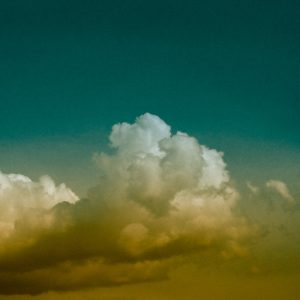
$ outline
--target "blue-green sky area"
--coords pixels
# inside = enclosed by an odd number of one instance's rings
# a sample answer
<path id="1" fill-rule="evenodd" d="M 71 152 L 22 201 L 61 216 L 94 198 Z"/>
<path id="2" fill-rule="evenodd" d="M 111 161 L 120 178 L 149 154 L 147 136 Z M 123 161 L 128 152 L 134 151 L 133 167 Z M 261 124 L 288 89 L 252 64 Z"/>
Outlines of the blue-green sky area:
<path id="1" fill-rule="evenodd" d="M 92 153 L 98 151 L 113 124 L 124 121 L 134 122 L 135 117 L 147 111 L 158 115 L 176 130 L 181 130 L 198 137 L 201 142 L 224 152 L 231 171 L 238 177 L 243 175 L 253 180 L 260 176 L 291 180 L 292 184 L 299 181 L 300 147 L 300 58 L 300 5 L 298 1 L 232 1 L 168 1 L 164 0 L 144 1 L 140 0 L 124 1 L 11 0 L 0 2 L 0 153 L 0 169 L 8 172 L 17 171 L 37 176 L 47 172 L 55 178 L 66 181 L 75 189 L 79 179 L 74 174 L 80 168 L 83 177 L 91 179 L 92 166 L 88 166 Z M 71 179 L 62 178 L 67 174 Z"/>

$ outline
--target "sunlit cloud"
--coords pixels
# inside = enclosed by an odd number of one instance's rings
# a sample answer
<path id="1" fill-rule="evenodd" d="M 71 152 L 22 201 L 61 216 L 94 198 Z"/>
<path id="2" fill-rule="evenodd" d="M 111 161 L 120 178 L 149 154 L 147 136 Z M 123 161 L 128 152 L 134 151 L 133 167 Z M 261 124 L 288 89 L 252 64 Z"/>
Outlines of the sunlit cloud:
<path id="1" fill-rule="evenodd" d="M 48 176 L 42 176 L 38 182 L 33 181 L 29 178 L 19 174 L 4 174 L 0 172 L 0 230 L 1 234 L 0 239 L 8 236 L 13 233 L 18 222 L 26 217 L 30 218 L 33 223 L 34 215 L 39 215 L 41 211 L 49 209 L 61 202 L 75 203 L 79 199 L 76 194 L 63 184 L 56 186 L 53 180 Z"/>

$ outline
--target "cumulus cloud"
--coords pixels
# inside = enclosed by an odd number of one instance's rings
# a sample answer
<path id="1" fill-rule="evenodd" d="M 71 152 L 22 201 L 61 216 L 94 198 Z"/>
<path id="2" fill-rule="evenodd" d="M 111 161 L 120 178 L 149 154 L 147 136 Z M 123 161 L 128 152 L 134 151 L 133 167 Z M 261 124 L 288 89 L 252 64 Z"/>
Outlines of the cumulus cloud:
<path id="1" fill-rule="evenodd" d="M 19 174 L 5 174 L 1 172 L 0 173 L 0 239 L 11 235 L 14 231 L 16 222 L 26 216 L 32 217 L 31 216 L 40 211 L 49 209 L 53 207 L 57 204 L 64 201 L 71 203 L 75 202 L 79 199 L 75 193 L 73 192 L 63 184 L 56 186 L 53 180 L 48 176 L 42 176 L 38 182 L 33 181 L 29 178 Z"/>
<path id="2" fill-rule="evenodd" d="M 287 186 L 284 182 L 277 180 L 270 180 L 266 182 L 266 186 L 269 188 L 274 190 L 275 191 L 290 204 L 293 204 L 295 201 L 290 192 Z"/>
<path id="3" fill-rule="evenodd" d="M 137 118 L 134 124 L 122 123 L 114 125 L 109 138 L 111 149 L 109 153 L 101 152 L 93 156 L 102 177 L 99 184 L 89 190 L 87 199 L 78 200 L 77 196 L 64 185 L 56 186 L 50 178 L 44 177 L 36 184 L 28 178 L 20 175 L 0 175 L 1 186 L 0 203 L 5 209 L 0 214 L 0 220 L 13 229 L 4 241 L 0 240 L 0 293 L 37 293 L 52 289 L 71 289 L 88 286 L 118 284 L 163 278 L 167 273 L 169 262 L 180 256 L 213 252 L 223 257 L 235 255 L 242 256 L 248 254 L 242 242 L 253 232 L 245 219 L 234 210 L 240 195 L 231 182 L 222 153 L 202 145 L 194 138 L 185 133 L 179 132 L 172 134 L 170 126 L 158 117 L 147 113 Z"/>

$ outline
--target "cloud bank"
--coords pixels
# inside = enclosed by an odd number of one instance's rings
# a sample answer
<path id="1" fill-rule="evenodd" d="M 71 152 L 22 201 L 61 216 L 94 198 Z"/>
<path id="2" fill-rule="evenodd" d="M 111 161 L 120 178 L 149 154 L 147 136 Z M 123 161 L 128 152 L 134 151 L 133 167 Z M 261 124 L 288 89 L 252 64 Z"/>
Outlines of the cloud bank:
<path id="1" fill-rule="evenodd" d="M 0 228 L 1 232 L 0 245 L 0 294 L 27 293 L 40 293 L 49 290 L 66 290 L 92 286 L 121 284 L 149 280 L 158 280 L 166 277 L 168 269 L 177 258 L 192 254 L 205 255 L 213 254 L 224 258 L 248 255 L 243 242 L 252 234 L 252 230 L 244 218 L 236 212 L 236 205 L 240 195 L 231 182 L 222 153 L 202 145 L 194 138 L 185 133 L 179 132 L 172 134 L 170 126 L 157 116 L 146 113 L 136 119 L 134 124 L 122 123 L 114 125 L 109 138 L 111 150 L 108 154 L 103 152 L 93 155 L 101 176 L 99 184 L 89 190 L 87 199 L 79 199 L 72 191 L 63 184 L 58 186 L 48 177 L 41 178 L 39 182 L 33 182 L 25 176 L 0 174 Z"/>

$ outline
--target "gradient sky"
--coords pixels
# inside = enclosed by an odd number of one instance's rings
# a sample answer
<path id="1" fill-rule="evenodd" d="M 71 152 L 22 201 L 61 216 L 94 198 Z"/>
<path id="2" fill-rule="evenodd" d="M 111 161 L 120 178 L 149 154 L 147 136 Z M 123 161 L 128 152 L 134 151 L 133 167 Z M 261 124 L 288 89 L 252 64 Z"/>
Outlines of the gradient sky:
<path id="1" fill-rule="evenodd" d="M 112 125 L 121 122 L 133 123 L 136 117 L 148 112 L 157 115 L 172 126 L 172 133 L 180 130 L 198 138 L 199 143 L 226 153 L 224 157 L 233 180 L 244 190 L 248 181 L 262 187 L 269 180 L 278 180 L 286 183 L 291 193 L 297 198 L 300 194 L 300 58 L 300 2 L 295 0 L 280 1 L 236 0 L 191 1 L 91 0 L 80 1 L 52 0 L 9 0 L 0 2 L 0 170 L 4 173 L 18 173 L 26 175 L 36 180 L 44 174 L 50 175 L 57 183 L 64 182 L 81 197 L 85 197 L 88 189 L 98 183 L 100 176 L 92 158 L 94 153 L 108 150 L 107 141 Z M 98 292 L 106 299 L 144 299 L 134 296 L 128 287 L 124 287 L 123 298 L 119 298 L 119 292 Z M 157 287 L 157 294 L 146 299 L 174 299 L 164 291 L 164 284 L 161 289 Z M 275 278 L 281 282 L 288 282 L 287 277 L 281 273 Z M 137 291 L 145 290 L 149 287 L 138 286 Z M 221 273 L 220 281 L 224 279 L 231 281 Z M 235 296 L 240 300 L 240 289 Z M 228 284 L 222 287 L 228 292 Z M 259 280 L 252 285 L 260 286 Z M 192 282 L 191 290 L 197 285 Z M 267 296 L 270 283 L 265 291 Z M 242 209 L 248 209 L 246 203 Z"/>
<path id="2" fill-rule="evenodd" d="M 290 156 L 299 163 L 300 138 L 299 133 L 299 85 L 300 71 L 299 1 L 208 1 L 76 1 L 30 1 L 14 0 L 1 2 L 0 13 L 0 65 L 0 109 L 2 113 L 0 121 L 0 139 L 4 149 L 1 161 L 2 170 L 20 169 L 37 176 L 46 171 L 36 162 L 31 162 L 31 170 L 25 166 L 25 161 L 32 160 L 31 156 L 43 156 L 43 164 L 53 165 L 52 161 L 33 146 L 33 142 L 39 140 L 63 140 L 94 134 L 95 138 L 89 139 L 91 148 L 69 155 L 84 157 L 97 148 L 100 140 L 99 132 L 107 134 L 114 123 L 122 121 L 130 121 L 142 113 L 149 112 L 159 115 L 176 129 L 195 134 L 205 143 L 224 151 L 228 160 L 234 165 L 246 164 L 251 160 L 252 167 L 264 165 L 265 169 L 274 168 L 277 175 L 287 166 L 291 169 L 283 175 L 300 178 L 290 161 Z M 9 156 L 19 144 L 29 143 L 32 154 Z M 61 180 L 58 170 L 53 170 L 51 175 Z M 274 166 L 274 160 L 281 160 L 281 167 Z M 256 178 L 253 172 L 248 171 L 251 178 Z M 55 160 L 66 160 L 58 155 Z"/>

